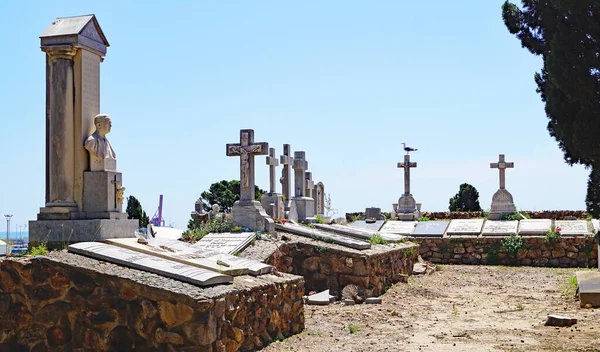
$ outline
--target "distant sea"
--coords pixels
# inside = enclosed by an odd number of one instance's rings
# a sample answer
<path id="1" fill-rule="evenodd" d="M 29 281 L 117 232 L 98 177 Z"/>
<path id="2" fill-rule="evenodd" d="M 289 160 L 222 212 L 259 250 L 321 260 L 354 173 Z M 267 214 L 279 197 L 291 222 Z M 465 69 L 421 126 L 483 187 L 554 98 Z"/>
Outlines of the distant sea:
<path id="1" fill-rule="evenodd" d="M 24 242 L 28 242 L 28 233 L 25 232 L 17 233 L 11 231 L 9 239 L 9 241 L 17 241 L 22 239 Z M 5 232 L 0 232 L 0 239 L 2 240 L 6 240 L 6 232 L 4 231 Z"/>

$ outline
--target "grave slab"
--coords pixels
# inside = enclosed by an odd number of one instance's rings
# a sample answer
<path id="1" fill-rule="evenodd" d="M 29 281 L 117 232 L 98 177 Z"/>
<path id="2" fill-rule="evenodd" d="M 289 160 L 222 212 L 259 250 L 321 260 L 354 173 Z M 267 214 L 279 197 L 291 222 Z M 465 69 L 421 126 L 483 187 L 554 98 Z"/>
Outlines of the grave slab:
<path id="1" fill-rule="evenodd" d="M 328 305 L 332 302 L 335 301 L 335 296 L 333 296 L 329 294 L 329 290 L 327 290 L 308 296 L 307 297 L 307 304 L 316 305 Z"/>
<path id="2" fill-rule="evenodd" d="M 446 233 L 450 236 L 478 236 L 481 232 L 484 221 L 484 219 L 453 219 L 449 225 Z"/>
<path id="3" fill-rule="evenodd" d="M 108 239 L 106 243 L 138 252 L 160 257 L 166 259 L 193 266 L 233 276 L 246 275 L 249 271 L 247 267 L 233 265 L 205 255 L 202 250 L 196 250 L 188 244 L 180 241 L 174 241 L 179 242 L 184 246 L 180 246 L 175 243 L 170 243 L 171 239 L 166 241 L 162 240 L 146 244 L 138 243 L 137 239 L 125 238 L 127 239 Z"/>
<path id="4" fill-rule="evenodd" d="M 181 237 L 184 231 L 180 229 L 161 226 L 156 226 L 149 224 L 148 227 L 148 237 L 164 238 L 177 240 Z"/>
<path id="5" fill-rule="evenodd" d="M 206 286 L 233 282 L 233 277 L 228 275 L 221 274 L 210 270 L 203 269 L 154 256 L 103 243 L 95 242 L 83 242 L 75 244 L 69 245 L 68 250 L 74 253 L 128 267 L 157 274 L 174 279 L 200 286 Z"/>
<path id="6" fill-rule="evenodd" d="M 372 232 L 367 230 L 352 228 L 348 226 L 333 224 L 334 225 L 316 224 L 315 225 L 316 228 L 322 230 L 336 233 L 352 237 L 363 240 L 369 241 L 374 234 L 379 232 Z M 378 233 L 381 235 L 382 239 L 388 242 L 400 242 L 407 237 L 395 234 L 388 234 Z"/>
<path id="7" fill-rule="evenodd" d="M 373 232 L 379 232 L 386 221 L 382 220 L 376 220 L 376 221 L 372 223 L 368 223 L 364 220 L 359 220 L 361 221 L 355 221 L 349 224 L 348 225 L 348 226 L 353 228 L 365 230 Z"/>
<path id="8" fill-rule="evenodd" d="M 481 235 L 484 236 L 509 236 L 512 234 L 517 234 L 518 228 L 518 220 L 489 220 L 485 221 Z"/>
<path id="9" fill-rule="evenodd" d="M 205 236 L 194 244 L 193 247 L 199 249 L 212 250 L 221 253 L 230 254 L 234 254 L 244 250 L 256 237 L 255 233 L 251 232 L 243 232 L 239 233 L 210 233 Z"/>
<path id="10" fill-rule="evenodd" d="M 411 235 L 413 237 L 443 237 L 450 222 L 444 221 L 421 221 L 423 222 L 418 222 L 414 230 Z"/>
<path id="11" fill-rule="evenodd" d="M 560 232 L 561 236 L 567 236 L 571 237 L 576 236 L 587 236 L 591 234 L 588 226 L 588 222 L 585 220 L 555 220 L 555 226 L 561 228 Z"/>
<path id="12" fill-rule="evenodd" d="M 409 235 L 413 232 L 416 225 L 417 221 L 387 221 L 383 226 L 380 231 L 383 234 L 390 234 Z"/>
<path id="13" fill-rule="evenodd" d="M 552 224 L 552 220 L 548 219 L 524 219 L 519 221 L 519 235 L 526 236 L 538 236 L 545 235 L 551 228 Z"/>
<path id="14" fill-rule="evenodd" d="M 596 270 L 597 271 L 577 271 L 576 274 L 579 290 L 580 306 L 584 307 L 589 304 L 592 307 L 600 307 L 600 272 Z"/>
<path id="15" fill-rule="evenodd" d="M 337 234 L 310 228 L 306 226 L 296 225 L 290 223 L 282 224 L 275 223 L 275 228 L 280 231 L 286 231 L 298 235 L 322 241 L 334 243 L 343 246 L 360 250 L 370 249 L 371 245 L 370 243 L 349 237 Z"/>

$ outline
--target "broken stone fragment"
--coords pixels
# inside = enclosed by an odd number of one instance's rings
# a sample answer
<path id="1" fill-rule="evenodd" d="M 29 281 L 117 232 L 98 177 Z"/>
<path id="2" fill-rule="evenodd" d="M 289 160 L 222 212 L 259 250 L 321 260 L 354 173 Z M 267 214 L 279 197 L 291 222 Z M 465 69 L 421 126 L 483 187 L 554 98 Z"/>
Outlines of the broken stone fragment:
<path id="1" fill-rule="evenodd" d="M 546 326 L 566 326 L 568 327 L 573 325 L 577 323 L 577 319 L 575 318 L 570 318 L 562 316 L 556 315 L 548 315 L 547 320 L 545 323 Z"/>

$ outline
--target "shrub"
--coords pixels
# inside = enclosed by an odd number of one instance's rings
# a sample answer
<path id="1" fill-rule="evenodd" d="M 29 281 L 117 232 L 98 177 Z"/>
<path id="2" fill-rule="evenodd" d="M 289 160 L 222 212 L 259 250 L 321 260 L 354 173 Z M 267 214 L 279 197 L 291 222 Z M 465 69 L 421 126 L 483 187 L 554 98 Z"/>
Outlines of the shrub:
<path id="1" fill-rule="evenodd" d="M 454 197 L 450 198 L 449 203 L 449 211 L 480 211 L 482 210 L 479 203 L 479 194 L 475 187 L 467 183 L 464 183 L 460 185 L 458 193 Z"/>
<path id="2" fill-rule="evenodd" d="M 546 234 L 546 242 L 551 244 L 554 245 L 558 242 L 560 241 L 561 236 L 560 232 L 562 228 L 554 226 L 551 230 L 549 230 Z"/>
<path id="3" fill-rule="evenodd" d="M 194 228 L 190 230 L 183 232 L 182 237 L 185 240 L 194 242 L 199 240 L 209 233 L 216 233 L 229 232 L 234 229 L 232 222 L 227 219 L 217 216 L 212 218 L 208 221 L 204 223 L 199 224 Z"/>
<path id="4" fill-rule="evenodd" d="M 506 252 L 512 255 L 516 255 L 520 250 L 524 248 L 525 244 L 525 242 L 523 238 L 519 237 L 514 234 L 512 234 L 508 237 L 506 237 L 502 239 L 502 246 L 505 248 Z"/>
<path id="5" fill-rule="evenodd" d="M 374 233 L 369 240 L 370 243 L 373 244 L 387 244 L 387 241 L 384 240 L 380 234 L 376 233 Z"/>
<path id="6" fill-rule="evenodd" d="M 320 224 L 324 224 L 324 220 L 323 217 L 317 214 L 315 217 L 316 219 L 316 223 Z"/>

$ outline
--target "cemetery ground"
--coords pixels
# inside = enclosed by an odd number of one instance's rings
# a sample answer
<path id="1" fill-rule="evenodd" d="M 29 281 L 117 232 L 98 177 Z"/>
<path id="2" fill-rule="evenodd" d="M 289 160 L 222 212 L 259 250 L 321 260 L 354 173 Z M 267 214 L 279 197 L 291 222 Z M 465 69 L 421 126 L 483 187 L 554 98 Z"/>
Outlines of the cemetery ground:
<path id="1" fill-rule="evenodd" d="M 408 283 L 396 283 L 382 297 L 382 304 L 366 304 L 347 306 L 342 303 L 337 303 L 326 306 L 305 305 L 306 328 L 303 332 L 287 339 L 270 344 L 264 351 L 488 351 L 598 351 L 600 347 L 600 309 L 580 308 L 574 283 L 575 271 L 587 269 L 494 266 L 438 265 L 436 271 L 429 274 L 410 277 Z M 569 327 L 544 326 L 548 313 L 579 319 L 576 325 Z"/>

